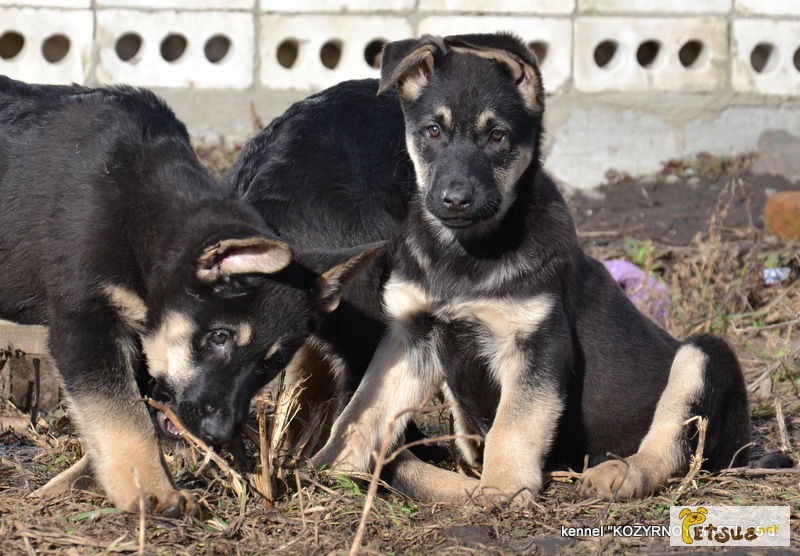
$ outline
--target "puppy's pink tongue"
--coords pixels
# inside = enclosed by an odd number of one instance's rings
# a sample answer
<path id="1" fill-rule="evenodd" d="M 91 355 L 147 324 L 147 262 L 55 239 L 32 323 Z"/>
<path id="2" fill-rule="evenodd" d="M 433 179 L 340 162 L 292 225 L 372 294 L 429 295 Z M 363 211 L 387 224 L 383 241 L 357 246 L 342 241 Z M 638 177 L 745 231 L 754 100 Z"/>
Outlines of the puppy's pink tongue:
<path id="1" fill-rule="evenodd" d="M 176 438 L 180 438 L 183 437 L 183 433 L 167 416 L 164 412 L 159 410 L 157 414 L 157 419 L 160 426 L 167 434 Z"/>

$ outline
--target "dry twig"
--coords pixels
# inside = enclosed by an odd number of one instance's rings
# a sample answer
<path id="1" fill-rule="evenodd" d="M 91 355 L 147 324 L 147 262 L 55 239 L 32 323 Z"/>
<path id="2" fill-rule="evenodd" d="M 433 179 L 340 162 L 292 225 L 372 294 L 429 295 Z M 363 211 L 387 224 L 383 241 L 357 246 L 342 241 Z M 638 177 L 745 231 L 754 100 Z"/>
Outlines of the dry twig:
<path id="1" fill-rule="evenodd" d="M 787 453 L 791 453 L 791 440 L 788 433 L 784 415 L 782 405 L 777 395 L 774 399 L 774 403 L 776 418 L 779 434 L 781 449 L 782 452 Z"/>
<path id="2" fill-rule="evenodd" d="M 708 419 L 698 416 L 694 416 L 683 423 L 684 426 L 696 421 L 698 437 L 695 453 L 692 455 L 688 471 L 681 483 L 676 492 L 676 501 L 686 488 L 694 481 L 702 467 L 704 460 L 703 456 L 708 425 Z"/>

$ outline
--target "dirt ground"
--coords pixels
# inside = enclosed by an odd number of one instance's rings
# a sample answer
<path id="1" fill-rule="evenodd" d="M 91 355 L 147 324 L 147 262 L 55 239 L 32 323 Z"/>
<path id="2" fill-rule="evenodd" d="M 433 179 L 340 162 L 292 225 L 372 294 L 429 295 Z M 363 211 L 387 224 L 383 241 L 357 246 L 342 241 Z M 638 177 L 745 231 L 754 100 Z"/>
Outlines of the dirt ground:
<path id="1" fill-rule="evenodd" d="M 754 430 L 753 468 L 676 479 L 664 492 L 642 500 L 622 503 L 580 499 L 576 489 L 579 473 L 554 474 L 538 503 L 522 509 L 484 508 L 475 503 L 460 507 L 417 503 L 382 490 L 370 510 L 360 545 L 361 553 L 398 554 L 453 554 L 662 553 L 675 551 L 664 537 L 562 537 L 561 526 L 668 524 L 671 505 L 790 505 L 792 509 L 792 547 L 800 547 L 800 321 L 800 244 L 778 241 L 764 232 L 760 214 L 769 192 L 799 187 L 779 178 L 750 174 L 748 157 L 717 159 L 700 154 L 689 160 L 668 162 L 660 174 L 636 178 L 609 172 L 609 184 L 590 194 L 570 192 L 568 196 L 585 250 L 599 258 L 624 258 L 653 273 L 666 286 L 670 300 L 665 326 L 678 337 L 706 330 L 722 335 L 737 349 L 748 383 Z M 158 554 L 316 554 L 345 553 L 352 548 L 367 497 L 367 483 L 358 479 L 312 471 L 284 471 L 272 508 L 249 486 L 242 491 L 227 469 L 203 463 L 203 456 L 188 452 L 170 460 L 180 486 L 198 491 L 205 511 L 199 518 L 179 520 L 119 513 L 95 493 L 85 491 L 48 501 L 29 498 L 29 493 L 81 456 L 80 448 L 61 409 L 41 417 L 36 431 L 7 403 L 0 414 L 0 554 L 95 554 L 116 552 Z M 761 470 L 759 457 L 779 451 L 793 458 L 794 469 Z M 780 284 L 765 285 L 761 274 L 765 267 L 787 267 L 792 274 Z M 202 150 L 203 158 L 219 172 L 229 163 L 232 153 Z M 447 416 L 436 413 L 426 419 L 431 432 L 447 432 Z"/>

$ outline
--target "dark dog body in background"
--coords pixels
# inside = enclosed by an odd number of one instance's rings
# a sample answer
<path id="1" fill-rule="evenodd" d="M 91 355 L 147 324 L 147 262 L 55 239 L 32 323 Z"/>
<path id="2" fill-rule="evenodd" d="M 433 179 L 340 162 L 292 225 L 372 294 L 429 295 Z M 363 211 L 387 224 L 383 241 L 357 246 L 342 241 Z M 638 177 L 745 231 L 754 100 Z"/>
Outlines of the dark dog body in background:
<path id="1" fill-rule="evenodd" d="M 370 79 L 342 83 L 297 103 L 272 122 L 247 144 L 224 178 L 225 183 L 256 209 L 280 238 L 299 250 L 312 250 L 322 256 L 327 252 L 353 248 L 376 241 L 392 241 L 407 213 L 409 201 L 416 187 L 413 168 L 405 150 L 403 118 L 395 95 L 377 96 L 378 81 Z M 381 289 L 390 272 L 391 255 L 383 252 L 343 290 L 342 300 L 337 310 L 328 315 L 290 369 L 290 381 L 304 379 L 304 407 L 297 422 L 305 420 L 318 405 L 334 399 L 342 405 L 358 385 L 385 330 L 381 307 Z"/>
<path id="2" fill-rule="evenodd" d="M 534 497 L 542 485 L 542 469 L 549 464 L 582 468 L 585 453 L 593 466 L 584 474 L 584 495 L 622 498 L 646 495 L 686 468 L 693 444 L 683 423 L 694 414 L 710 418 L 705 467 L 712 469 L 747 461 L 750 426 L 744 382 L 734 354 L 720 339 L 705 335 L 680 343 L 637 311 L 600 263 L 581 251 L 565 202 L 538 162 L 544 97 L 537 63 L 528 49 L 510 35 L 473 35 L 441 39 L 434 36 L 388 44 L 383 55 L 381 90 L 396 89 L 402 102 L 408 150 L 415 167 L 418 189 L 393 252 L 396 261 L 383 295 L 390 326 L 356 395 L 335 423 L 329 442 L 313 460 L 316 464 L 367 472 L 373 455 L 389 431 L 389 419 L 441 389 L 452 404 L 457 433 L 479 433 L 485 440 L 482 446 L 463 440 L 457 444 L 469 462 L 483 461 L 481 481 L 438 470 L 403 454 L 395 472 L 395 484 L 412 496 L 434 500 L 461 500 L 476 492 L 501 499 Z M 608 451 L 627 458 L 605 462 Z"/>
<path id="3" fill-rule="evenodd" d="M 155 430 L 139 388 L 154 379 L 153 396 L 170 404 L 188 430 L 214 444 L 228 442 L 248 413 L 250 398 L 285 366 L 308 334 L 337 303 L 341 287 L 376 254 L 376 249 L 320 260 L 295 255 L 286 244 L 275 239 L 259 214 L 211 178 L 192 151 L 185 128 L 163 102 L 147 91 L 124 88 L 99 89 L 28 85 L 0 77 L 0 265 L 0 317 L 23 323 L 48 324 L 50 350 L 61 376 L 88 456 L 42 489 L 45 494 L 61 492 L 75 477 L 91 471 L 114 505 L 132 511 L 138 506 L 137 473 L 150 509 L 172 515 L 194 510 L 195 502 L 187 493 L 177 490 L 163 463 Z M 166 435 L 171 431 L 162 413 L 157 420 Z"/>

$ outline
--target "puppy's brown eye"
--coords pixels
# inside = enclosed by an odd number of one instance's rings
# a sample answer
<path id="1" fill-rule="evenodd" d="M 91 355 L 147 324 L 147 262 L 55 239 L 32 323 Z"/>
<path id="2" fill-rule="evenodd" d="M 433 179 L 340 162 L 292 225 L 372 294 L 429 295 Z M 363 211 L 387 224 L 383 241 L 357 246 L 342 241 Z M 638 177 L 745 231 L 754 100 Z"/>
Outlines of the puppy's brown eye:
<path id="1" fill-rule="evenodd" d="M 497 143 L 502 142 L 507 136 L 506 132 L 500 129 L 495 129 L 490 132 L 490 140 Z"/>
<path id="2" fill-rule="evenodd" d="M 217 346 L 223 346 L 227 344 L 231 339 L 231 332 L 227 330 L 221 329 L 211 331 L 210 338 L 211 343 Z"/>
<path id="3" fill-rule="evenodd" d="M 431 125 L 426 128 L 426 133 L 430 139 L 438 139 L 441 135 L 441 131 L 438 125 Z"/>

